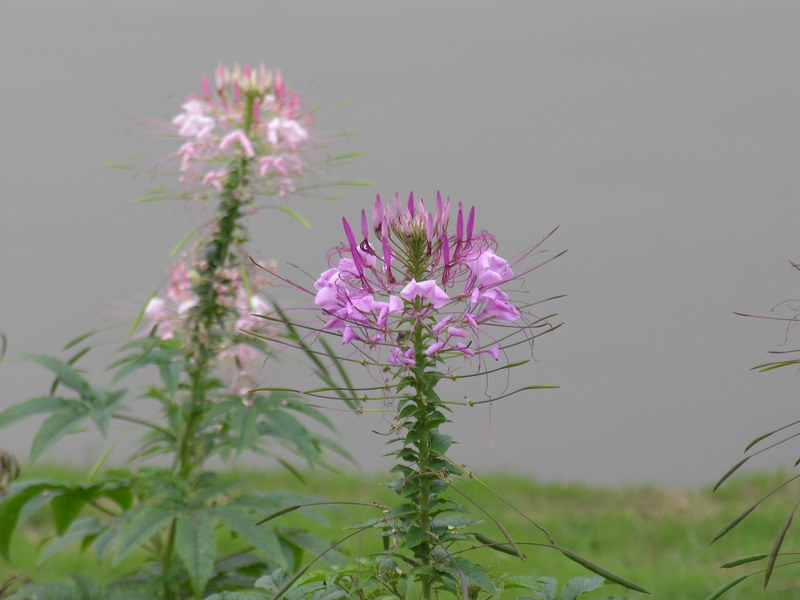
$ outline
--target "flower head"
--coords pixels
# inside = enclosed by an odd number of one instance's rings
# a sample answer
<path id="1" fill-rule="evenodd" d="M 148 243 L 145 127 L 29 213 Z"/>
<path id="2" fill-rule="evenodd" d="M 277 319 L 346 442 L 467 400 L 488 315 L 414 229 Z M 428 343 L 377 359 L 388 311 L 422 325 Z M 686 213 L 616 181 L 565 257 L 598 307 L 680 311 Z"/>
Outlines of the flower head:
<path id="1" fill-rule="evenodd" d="M 423 199 L 411 194 L 404 202 L 396 195 L 393 202 L 385 202 L 378 196 L 372 211 L 371 227 L 365 210 L 361 213 L 359 238 L 345 218 L 343 224 L 346 241 L 329 252 L 329 267 L 315 282 L 315 304 L 323 311 L 324 329 L 341 332 L 342 341 L 388 364 L 410 366 L 419 360 L 420 342 L 424 342 L 424 356 L 434 357 L 487 355 L 497 359 L 508 333 L 492 333 L 492 326 L 508 326 L 522 319 L 524 307 L 512 300 L 506 287 L 516 278 L 511 264 L 497 253 L 496 237 L 485 231 L 475 229 L 475 210 L 457 206 L 454 232 L 450 227 L 450 199 L 437 194 L 435 211 L 428 210 Z M 424 340 L 413 340 L 410 332 L 418 330 L 421 322 Z M 527 325 L 514 325 L 514 329 L 524 329 Z"/>
<path id="2" fill-rule="evenodd" d="M 226 171 L 224 167 L 238 156 L 254 159 L 263 184 L 269 192 L 283 196 L 295 191 L 295 180 L 303 174 L 302 153 L 307 150 L 311 141 L 309 113 L 303 110 L 298 93 L 286 89 L 280 71 L 269 71 L 262 65 L 254 69 L 247 64 L 229 69 L 220 64 L 214 76 L 216 85 L 213 90 L 207 76 L 202 77 L 203 94 L 189 96 L 182 106 L 182 112 L 172 119 L 173 130 L 184 140 L 175 157 L 179 159 L 180 181 L 201 194 L 211 188 L 221 191 Z"/>

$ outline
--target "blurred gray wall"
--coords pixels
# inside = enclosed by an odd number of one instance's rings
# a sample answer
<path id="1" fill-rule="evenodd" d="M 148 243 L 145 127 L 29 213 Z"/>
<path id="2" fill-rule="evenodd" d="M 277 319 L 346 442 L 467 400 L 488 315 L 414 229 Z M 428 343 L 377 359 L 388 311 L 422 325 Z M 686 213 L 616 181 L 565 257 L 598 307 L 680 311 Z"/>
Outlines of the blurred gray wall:
<path id="1" fill-rule="evenodd" d="M 782 323 L 735 317 L 732 311 L 767 313 L 776 302 L 800 296 L 789 260 L 800 260 L 797 238 L 800 186 L 800 3 L 770 0 L 494 1 L 167 1 L 0 1 L 0 328 L 9 340 L 7 361 L 0 365 L 0 408 L 45 392 L 50 381 L 40 368 L 14 359 L 22 350 L 55 353 L 69 339 L 90 328 L 124 322 L 164 276 L 170 248 L 198 217 L 194 208 L 177 203 L 131 204 L 155 182 L 151 176 L 102 167 L 132 153 L 144 157 L 143 166 L 174 149 L 125 111 L 166 120 L 177 114 L 183 98 L 220 62 L 247 61 L 280 68 L 309 103 L 323 105 L 316 127 L 331 132 L 354 129 L 359 135 L 335 142 L 339 151 L 365 151 L 364 158 L 338 175 L 375 180 L 379 187 L 345 189 L 345 199 L 331 203 L 297 201 L 293 206 L 312 218 L 311 232 L 276 214 L 262 214 L 253 230 L 253 253 L 317 272 L 324 268 L 324 250 L 341 240 L 340 215 L 355 216 L 375 195 L 414 192 L 432 198 L 437 190 L 478 208 L 478 225 L 497 234 L 503 256 L 525 249 L 556 225 L 561 227 L 547 247 L 569 253 L 527 279 L 534 295 L 569 294 L 555 305 L 567 325 L 536 347 L 536 361 L 514 381 L 561 385 L 561 390 L 518 395 L 493 407 L 458 411 L 450 431 L 461 440 L 454 457 L 480 470 L 508 469 L 553 479 L 607 483 L 652 481 L 685 484 L 711 481 L 737 460 L 746 441 L 797 416 L 798 373 L 789 369 L 762 376 L 748 370 L 768 358 L 764 350 L 796 347 Z M 334 414 L 346 445 L 365 469 L 384 469 L 380 419 Z M 91 461 L 107 443 L 92 435 L 73 437 L 51 453 L 55 458 Z M 0 447 L 25 456 L 34 428 L 32 423 L 0 432 Z M 757 465 L 782 464 L 778 455 Z"/>

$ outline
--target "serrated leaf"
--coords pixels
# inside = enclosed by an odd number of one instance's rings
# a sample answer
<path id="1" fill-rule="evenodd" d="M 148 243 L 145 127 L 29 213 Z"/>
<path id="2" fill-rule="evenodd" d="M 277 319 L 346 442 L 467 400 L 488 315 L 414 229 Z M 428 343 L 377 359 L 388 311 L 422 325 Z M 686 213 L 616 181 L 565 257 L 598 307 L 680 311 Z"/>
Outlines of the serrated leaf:
<path id="1" fill-rule="evenodd" d="M 97 519 L 91 518 L 85 518 L 74 522 L 70 530 L 60 537 L 55 538 L 45 545 L 37 560 L 37 564 L 41 564 L 54 554 L 59 551 L 89 536 L 96 536 L 105 528 Z"/>
<path id="2" fill-rule="evenodd" d="M 9 600 L 23 600 L 36 599 L 59 600 L 76 600 L 76 591 L 72 585 L 68 583 L 56 582 L 38 582 L 24 585 L 16 591 L 14 595 L 9 598 Z"/>
<path id="3" fill-rule="evenodd" d="M 51 396 L 45 396 L 43 397 L 36 397 L 10 407 L 0 414 L 0 429 L 1 429 L 34 415 L 49 412 L 56 412 L 68 406 L 72 401 L 63 398 Z"/>
<path id="4" fill-rule="evenodd" d="M 470 583 L 479 587 L 491 596 L 497 596 L 497 590 L 494 584 L 482 566 L 478 564 L 461 557 L 453 557 L 450 561 L 455 569 L 462 572 L 467 578 Z"/>
<path id="5" fill-rule="evenodd" d="M 258 419 L 254 405 L 247 406 L 239 401 L 236 411 L 234 422 L 234 429 L 237 433 L 236 455 L 239 456 L 253 444 L 257 438 L 257 425 Z"/>
<path id="6" fill-rule="evenodd" d="M 506 589 L 513 588 L 519 588 L 535 590 L 540 589 L 541 584 L 537 578 L 529 576 L 509 576 L 504 582 L 504 586 Z"/>
<path id="7" fill-rule="evenodd" d="M 98 535 L 94 542 L 95 550 L 98 560 L 102 560 L 114 542 L 118 538 L 119 534 L 123 527 L 123 519 L 116 519 L 102 532 Z"/>
<path id="8" fill-rule="evenodd" d="M 118 542 L 113 562 L 114 566 L 118 565 L 128 554 L 143 544 L 156 534 L 172 520 L 175 516 L 174 512 L 160 507 L 147 507 L 134 513 L 120 531 Z"/>
<path id="9" fill-rule="evenodd" d="M 219 519 L 231 530 L 248 543 L 253 545 L 260 554 L 269 561 L 275 563 L 288 568 L 277 535 L 267 527 L 258 527 L 259 518 L 251 512 L 244 508 L 229 505 L 209 508 L 208 512 Z"/>
<path id="10" fill-rule="evenodd" d="M 599 575 L 612 582 L 629 589 L 645 593 L 649 593 L 647 590 L 635 583 L 625 579 L 599 566 L 569 549 L 562 547 L 556 547 L 565 557 L 579 564 L 588 570 Z"/>
<path id="11" fill-rule="evenodd" d="M 30 459 L 32 463 L 44 452 L 51 447 L 69 432 L 72 427 L 87 417 L 89 409 L 83 405 L 76 402 L 70 402 L 71 406 L 53 414 L 42 423 L 33 441 L 30 454 Z"/>
<path id="12" fill-rule="evenodd" d="M 187 514 L 182 514 L 177 517 L 176 532 L 175 538 L 176 550 L 184 565 L 189 576 L 192 588 L 197 596 L 201 596 L 209 579 L 213 573 L 214 561 L 216 554 L 216 543 L 212 520 L 208 513 L 202 510 L 198 510 Z"/>
<path id="13" fill-rule="evenodd" d="M 575 600 L 579 594 L 600 588 L 604 585 L 606 581 L 604 577 L 598 576 L 580 576 L 571 578 L 564 586 L 561 591 L 560 600 Z"/>
<path id="14" fill-rule="evenodd" d="M 37 363 L 55 373 L 59 381 L 59 383 L 77 392 L 82 398 L 91 397 L 91 389 L 88 383 L 80 374 L 77 370 L 57 358 L 47 355 L 28 353 L 21 353 L 24 357 Z"/>

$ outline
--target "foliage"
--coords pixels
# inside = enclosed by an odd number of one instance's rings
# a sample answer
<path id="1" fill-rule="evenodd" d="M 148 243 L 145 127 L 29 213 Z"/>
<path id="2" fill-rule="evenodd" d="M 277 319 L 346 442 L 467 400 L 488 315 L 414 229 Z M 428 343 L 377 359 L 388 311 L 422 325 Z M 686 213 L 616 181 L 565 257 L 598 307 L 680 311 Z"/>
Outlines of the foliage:
<path id="1" fill-rule="evenodd" d="M 771 549 L 767 552 L 748 555 L 726 562 L 722 568 L 731 568 L 758 563 L 763 567 L 757 571 L 742 575 L 726 583 L 706 599 L 711 600 L 721 597 L 729 590 L 755 575 L 763 575 L 763 585 L 765 590 L 777 569 L 797 565 L 796 552 L 785 551 L 783 547 L 797 511 L 800 506 L 800 496 L 798 496 L 776 533 Z M 790 442 L 800 436 L 799 421 L 795 421 L 758 436 L 746 446 L 744 457 L 725 473 L 715 486 L 715 491 L 748 461 L 764 453 Z M 712 544 L 735 528 L 758 508 L 776 493 L 788 488 L 800 478 L 800 474 L 793 474 L 755 502 L 723 527 L 712 540 Z M 785 322 L 787 340 L 791 328 L 798 323 L 797 309 L 792 301 L 779 304 L 776 308 L 789 309 L 790 315 L 757 317 Z M 763 373 L 800 364 L 800 358 L 789 357 L 755 366 L 753 370 Z M 795 354 L 800 350 L 772 351 L 783 356 Z M 800 270 L 800 265 L 792 263 L 793 268 Z M 800 465 L 799 458 L 792 467 Z M 755 316 L 737 313 L 741 316 Z"/>
<path id="2" fill-rule="evenodd" d="M 384 203 L 377 197 L 370 228 L 365 210 L 361 214 L 361 239 L 358 243 L 347 219 L 342 220 L 347 241 L 329 252 L 330 266 L 315 282 L 314 302 L 321 310 L 316 328 L 307 321 L 290 323 L 310 331 L 308 338 L 334 336 L 353 349 L 346 359 L 358 362 L 372 371 L 376 386 L 358 388 L 363 402 L 380 402 L 391 415 L 390 446 L 398 478 L 388 484 L 398 498 L 392 503 L 363 503 L 372 515 L 356 525 L 342 541 L 371 529 L 382 538 L 383 549 L 368 560 L 328 574 L 308 571 L 314 561 L 290 577 L 280 570 L 258 581 L 272 598 L 441 598 L 498 598 L 507 587 L 523 587 L 543 598 L 572 598 L 607 580 L 644 593 L 644 588 L 606 570 L 556 542 L 547 530 L 536 524 L 542 541 L 518 543 L 505 526 L 461 489 L 461 479 L 475 476 L 449 458 L 448 451 L 454 440 L 440 430 L 449 420 L 454 406 L 491 403 L 520 392 L 553 386 L 528 386 L 479 401 L 450 401 L 438 391 L 443 381 L 507 371 L 528 362 L 507 360 L 497 368 L 486 365 L 488 359 L 508 358 L 512 348 L 533 344 L 534 339 L 558 329 L 551 316 L 533 313 L 539 303 L 516 300 L 507 290 L 522 276 L 513 272 L 523 259 L 539 249 L 539 244 L 511 264 L 496 253 L 497 243 L 490 233 L 474 229 L 475 211 L 458 207 L 454 234 L 449 231 L 450 199 L 437 196 L 435 212 L 428 212 L 422 199 L 411 194 L 407 202 Z M 492 576 L 481 563 L 468 558 L 472 550 L 487 549 L 524 559 L 527 547 L 553 550 L 600 576 L 568 583 L 559 597 L 553 581 Z M 474 529 L 482 520 L 472 516 L 469 505 L 496 525 L 497 540 Z M 271 391 L 293 391 L 317 398 L 330 397 L 331 387 L 304 391 L 262 387 Z M 303 506 L 290 505 L 263 518 L 264 524 Z M 550 258 L 523 272 L 530 273 Z M 476 370 L 461 375 L 465 367 Z"/>
<path id="3" fill-rule="evenodd" d="M 181 148 L 165 162 L 178 162 L 184 197 L 212 204 L 208 223 L 183 238 L 179 247 L 187 247 L 173 268 L 165 295 L 153 294 L 131 325 L 132 338 L 123 344 L 109 369 L 113 375 L 108 386 L 93 386 L 77 364 L 91 350 L 92 333 L 81 336 L 64 347 L 73 354 L 65 360 L 41 354 L 25 354 L 55 376 L 48 393 L 10 407 L 0 413 L 0 429 L 36 415 L 45 417 L 31 444 L 30 458 L 34 462 L 65 436 L 90 425 L 107 437 L 115 420 L 136 424 L 145 431 L 127 469 L 100 470 L 106 456 L 101 456 L 85 481 L 74 483 L 29 479 L 9 483 L 15 474 L 15 462 L 3 459 L 0 492 L 8 494 L 0 506 L 0 552 L 8 560 L 16 531 L 37 512 L 50 508 L 55 536 L 42 547 L 41 560 L 49 559 L 68 547 L 93 548 L 97 558 L 118 565 L 133 555 L 147 556 L 145 567 L 104 588 L 80 574 L 70 583 L 31 583 L 20 588 L 11 598 L 68 598 L 120 600 L 127 598 L 199 599 L 214 591 L 249 587 L 263 569 L 297 569 L 304 551 L 317 549 L 322 542 L 294 527 L 254 527 L 263 509 L 288 501 L 308 501 L 308 497 L 271 493 L 244 493 L 239 481 L 221 480 L 207 465 L 215 457 L 230 461 L 249 451 L 275 460 L 300 475 L 288 456 L 300 457 L 309 467 L 326 466 L 325 454 L 347 454 L 334 441 L 311 431 L 304 424 L 310 419 L 330 428 L 327 418 L 288 392 L 250 392 L 257 382 L 253 364 L 260 364 L 259 354 L 270 353 L 269 345 L 239 332 L 253 326 L 253 314 L 275 310 L 258 292 L 267 281 L 254 271 L 247 253 L 247 218 L 259 206 L 258 197 L 283 197 L 296 193 L 308 153 L 321 145 L 310 130 L 311 116 L 284 82 L 280 73 L 246 67 L 217 70 L 215 91 L 203 75 L 203 95 L 191 95 L 167 130 L 182 140 Z M 138 399 L 155 400 L 159 413 L 156 421 L 136 413 Z M 135 395 L 121 385 L 146 370 L 148 379 Z M 234 552 L 220 553 L 219 542 L 225 535 L 238 540 Z M 274 206 L 305 223 L 305 219 L 286 206 Z M 160 190 L 147 198 L 166 197 L 168 193 Z"/>

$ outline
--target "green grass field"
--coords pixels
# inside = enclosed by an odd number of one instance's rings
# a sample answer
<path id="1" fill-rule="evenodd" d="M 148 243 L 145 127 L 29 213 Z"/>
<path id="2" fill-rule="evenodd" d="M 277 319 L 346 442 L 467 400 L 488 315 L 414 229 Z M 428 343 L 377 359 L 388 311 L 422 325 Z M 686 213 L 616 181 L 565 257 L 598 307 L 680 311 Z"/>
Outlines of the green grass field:
<path id="1" fill-rule="evenodd" d="M 500 500 L 477 481 L 465 481 L 461 491 L 502 522 L 518 542 L 543 542 L 543 536 L 521 513 L 548 528 L 556 542 L 649 589 L 652 598 L 659 600 L 700 600 L 728 580 L 748 572 L 747 566 L 722 571 L 719 567 L 723 562 L 747 554 L 769 551 L 775 535 L 796 499 L 789 489 L 775 496 L 724 538 L 709 548 L 709 542 L 719 529 L 784 479 L 776 473 L 736 477 L 714 495 L 708 488 L 687 490 L 640 486 L 604 488 L 574 484 L 542 483 L 520 475 L 490 474 L 483 479 L 509 503 Z M 39 578 L 59 578 L 76 569 L 107 579 L 136 568 L 135 561 L 112 569 L 106 561 L 98 565 L 91 552 L 66 551 L 41 565 L 36 565 L 36 548 L 52 531 L 46 513 L 32 519 L 12 543 L 12 562 L 0 562 L 0 582 L 13 574 Z M 312 474 L 306 484 L 301 484 L 288 473 L 241 470 L 230 474 L 253 488 L 266 490 L 287 489 L 315 494 L 331 500 L 392 500 L 392 493 L 381 484 L 382 478 L 368 478 L 351 475 Z M 526 561 L 484 550 L 485 564 L 495 564 L 495 571 L 537 576 L 552 575 L 562 580 L 586 572 L 554 551 L 529 547 Z M 761 589 L 761 578 L 751 578 L 724 596 L 729 600 L 800 599 L 800 566 L 776 571 L 767 593 Z M 367 518 L 363 509 L 332 512 L 329 526 L 296 514 L 286 518 L 302 525 L 333 542 L 341 536 L 343 525 Z M 73 468 L 52 465 L 28 470 L 25 477 L 49 477 L 65 480 L 80 479 L 82 475 Z M 354 557 L 378 548 L 380 543 L 372 534 L 364 534 L 354 538 L 343 547 L 346 553 Z M 488 518 L 483 531 L 494 539 L 503 538 Z M 799 531 L 790 530 L 783 549 L 790 551 Z M 600 597 L 622 593 L 623 589 L 606 587 Z M 628 597 L 645 597 L 630 592 Z"/>

